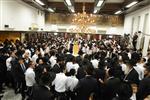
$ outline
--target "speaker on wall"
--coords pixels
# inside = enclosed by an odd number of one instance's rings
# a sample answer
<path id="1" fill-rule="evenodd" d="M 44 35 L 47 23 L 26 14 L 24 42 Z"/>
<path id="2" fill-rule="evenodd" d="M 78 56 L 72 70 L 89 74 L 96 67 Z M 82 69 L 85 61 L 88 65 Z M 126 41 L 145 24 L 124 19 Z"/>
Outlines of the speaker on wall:
<path id="1" fill-rule="evenodd" d="M 5 28 L 9 28 L 9 25 L 4 25 Z"/>
<path id="2" fill-rule="evenodd" d="M 29 30 L 31 30 L 31 27 L 29 27 Z"/>

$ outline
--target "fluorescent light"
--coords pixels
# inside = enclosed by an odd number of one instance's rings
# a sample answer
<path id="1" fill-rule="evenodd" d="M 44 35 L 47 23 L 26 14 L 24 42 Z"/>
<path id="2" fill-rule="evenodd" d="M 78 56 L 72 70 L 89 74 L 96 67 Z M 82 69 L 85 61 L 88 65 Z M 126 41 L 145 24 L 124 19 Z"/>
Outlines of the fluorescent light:
<path id="1" fill-rule="evenodd" d="M 116 12 L 115 13 L 115 14 L 119 14 L 123 11 L 120 10 Z"/>
<path id="2" fill-rule="evenodd" d="M 74 7 L 72 6 L 67 7 L 71 10 L 70 11 L 74 13 L 75 11 Z"/>
<path id="3" fill-rule="evenodd" d="M 73 12 L 74 14 L 75 10 L 74 9 L 70 9 L 72 13 Z"/>
<path id="4" fill-rule="evenodd" d="M 71 1 L 69 0 L 65 0 L 68 6 L 72 6 Z"/>
<path id="5" fill-rule="evenodd" d="M 99 0 L 97 4 L 97 7 L 100 7 L 104 1 L 103 0 Z"/>
<path id="6" fill-rule="evenodd" d="M 53 12 L 55 11 L 51 8 L 48 8 L 48 11 Z"/>
<path id="7" fill-rule="evenodd" d="M 45 5 L 42 1 L 38 0 L 35 0 L 36 2 L 43 6 L 44 5 Z"/>
<path id="8" fill-rule="evenodd" d="M 95 9 L 93 13 L 97 13 L 97 9 L 96 11 Z"/>
<path id="9" fill-rule="evenodd" d="M 129 4 L 125 6 L 127 7 L 125 8 L 129 8 L 134 5 L 138 3 L 138 1 L 134 1 Z"/>

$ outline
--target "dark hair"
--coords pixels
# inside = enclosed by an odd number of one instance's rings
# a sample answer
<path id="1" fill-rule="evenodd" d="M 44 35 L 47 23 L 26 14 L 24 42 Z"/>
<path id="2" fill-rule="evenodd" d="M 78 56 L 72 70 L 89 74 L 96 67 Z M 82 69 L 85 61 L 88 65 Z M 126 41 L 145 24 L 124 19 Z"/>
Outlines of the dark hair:
<path id="1" fill-rule="evenodd" d="M 145 63 L 146 61 L 146 59 L 144 58 L 142 58 Z"/>
<path id="2" fill-rule="evenodd" d="M 57 62 L 64 61 L 65 59 L 63 54 L 58 54 L 57 57 Z"/>
<path id="3" fill-rule="evenodd" d="M 114 76 L 115 72 L 115 69 L 114 68 L 110 68 L 108 72 L 109 76 Z"/>
<path id="4" fill-rule="evenodd" d="M 95 59 L 99 59 L 99 57 L 98 53 L 95 53 L 94 56 Z"/>
<path id="5" fill-rule="evenodd" d="M 132 95 L 132 88 L 130 84 L 126 82 L 122 82 L 117 90 L 117 93 L 119 97 L 119 100 L 126 100 L 130 99 L 130 98 Z"/>
<path id="6" fill-rule="evenodd" d="M 149 72 L 150 72 L 150 65 L 149 65 L 144 68 Z"/>
<path id="7" fill-rule="evenodd" d="M 85 70 L 88 75 L 93 75 L 94 68 L 91 62 L 87 62 L 87 64 L 83 65 L 84 70 Z"/>
<path id="8" fill-rule="evenodd" d="M 76 71 L 75 69 L 71 69 L 70 71 L 70 75 L 75 75 Z"/>
<path id="9" fill-rule="evenodd" d="M 128 64 L 132 66 L 136 65 L 135 64 L 135 61 L 133 60 L 128 60 L 127 59 L 126 64 Z"/>
<path id="10" fill-rule="evenodd" d="M 19 61 L 20 60 L 24 60 L 24 58 L 23 57 L 19 57 L 18 60 Z"/>
<path id="11" fill-rule="evenodd" d="M 40 85 L 51 85 L 52 81 L 55 79 L 56 75 L 55 73 L 51 72 L 47 73 L 43 73 L 40 79 Z"/>
<path id="12" fill-rule="evenodd" d="M 50 50 L 50 55 L 53 56 L 55 55 L 55 51 L 53 49 L 51 52 Z"/>
<path id="13" fill-rule="evenodd" d="M 37 62 L 38 64 L 41 59 L 43 62 L 43 58 L 39 57 L 41 58 L 37 58 L 36 60 L 36 64 Z"/>

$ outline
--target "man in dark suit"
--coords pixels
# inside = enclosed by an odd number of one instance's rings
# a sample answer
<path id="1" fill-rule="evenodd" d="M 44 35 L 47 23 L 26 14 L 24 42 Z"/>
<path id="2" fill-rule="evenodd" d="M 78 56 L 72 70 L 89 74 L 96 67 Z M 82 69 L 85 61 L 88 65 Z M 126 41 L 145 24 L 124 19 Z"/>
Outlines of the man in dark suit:
<path id="1" fill-rule="evenodd" d="M 21 92 L 22 98 L 23 100 L 25 97 L 25 93 L 26 85 L 25 78 L 25 74 L 24 74 L 27 68 L 24 62 L 24 59 L 23 58 L 19 58 L 18 60 L 18 64 L 16 66 L 16 70 L 15 68 L 16 72 L 17 84 L 19 86 L 17 86 L 19 90 Z M 15 91 L 17 94 L 18 90 Z"/>
<path id="2" fill-rule="evenodd" d="M 44 73 L 41 77 L 41 79 L 39 80 L 41 80 L 39 85 L 37 85 L 33 87 L 32 96 L 32 100 L 54 100 L 53 96 L 50 90 L 50 89 L 49 85 L 50 87 L 52 82 L 55 78 L 57 76 L 53 73 Z"/>
<path id="3" fill-rule="evenodd" d="M 137 71 L 133 68 L 134 64 L 135 63 L 131 60 L 130 59 L 127 63 L 127 67 L 129 68 L 128 74 L 124 77 L 124 80 L 132 84 L 137 84 L 138 86 L 140 81 L 139 80 L 139 75 Z"/>
<path id="4" fill-rule="evenodd" d="M 79 82 L 75 90 L 76 92 L 77 90 L 77 99 L 75 100 L 88 100 L 91 96 L 92 94 L 93 97 L 97 95 L 98 93 L 98 89 L 97 91 L 98 87 L 98 84 L 96 79 L 92 77 L 93 71 L 94 70 L 92 64 L 89 62 L 87 62 L 87 64 L 83 66 L 86 73 L 86 76 L 80 80 L 79 81 Z"/>
<path id="5" fill-rule="evenodd" d="M 142 80 L 141 81 L 139 85 L 139 87 L 137 95 L 137 100 L 144 100 L 144 98 L 146 98 L 149 94 L 150 96 L 150 66 L 146 66 L 145 74 L 145 78 Z"/>
<path id="6" fill-rule="evenodd" d="M 105 83 L 104 86 L 104 92 L 103 97 L 104 95 L 103 99 L 106 100 L 111 100 L 116 96 L 116 92 L 118 88 L 118 86 L 119 86 L 121 82 L 120 79 L 115 77 L 115 69 L 114 68 L 110 68 L 108 72 L 109 76 L 109 77 Z"/>
<path id="7" fill-rule="evenodd" d="M 133 37 L 132 43 L 133 45 L 134 50 L 136 51 L 136 46 L 138 37 L 138 33 L 136 32 Z"/>

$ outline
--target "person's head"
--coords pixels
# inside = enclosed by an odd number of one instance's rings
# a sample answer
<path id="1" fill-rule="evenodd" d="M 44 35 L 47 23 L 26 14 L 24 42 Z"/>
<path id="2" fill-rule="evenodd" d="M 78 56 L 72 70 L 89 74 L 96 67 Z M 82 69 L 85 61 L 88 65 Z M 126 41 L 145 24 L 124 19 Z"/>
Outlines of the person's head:
<path id="1" fill-rule="evenodd" d="M 83 64 L 84 71 L 85 71 L 87 75 L 93 75 L 94 68 L 91 62 L 87 62 L 84 66 Z"/>
<path id="2" fill-rule="evenodd" d="M 73 55 L 70 55 L 68 59 L 69 62 L 73 62 L 75 58 Z"/>
<path id="3" fill-rule="evenodd" d="M 150 65 L 149 65 L 145 66 L 145 68 L 144 75 L 149 77 L 150 75 Z"/>
<path id="4" fill-rule="evenodd" d="M 114 68 L 110 68 L 108 71 L 108 73 L 109 77 L 110 77 L 114 76 L 115 72 L 115 69 Z"/>
<path id="5" fill-rule="evenodd" d="M 53 50 L 49 52 L 51 53 L 50 54 L 51 56 L 55 56 L 55 51 Z"/>
<path id="6" fill-rule="evenodd" d="M 35 67 L 35 63 L 32 61 L 29 62 L 29 67 L 34 69 Z"/>
<path id="7" fill-rule="evenodd" d="M 22 57 L 18 59 L 19 64 L 23 64 L 24 63 L 24 59 Z"/>
<path id="8" fill-rule="evenodd" d="M 47 86 L 51 85 L 52 81 L 55 79 L 56 75 L 55 73 L 51 72 L 47 73 L 43 73 L 40 79 L 40 85 L 44 86 L 47 85 Z"/>
<path id="9" fill-rule="evenodd" d="M 66 67 L 64 63 L 60 63 L 62 64 L 59 64 L 60 68 L 60 72 L 65 73 L 66 71 Z"/>
<path id="10" fill-rule="evenodd" d="M 118 90 L 117 88 L 117 93 L 119 97 L 119 100 L 126 100 L 130 99 L 130 98 L 132 95 L 132 88 L 130 84 L 126 82 L 122 82 L 119 86 Z"/>
<path id="11" fill-rule="evenodd" d="M 39 50 L 37 49 L 36 48 L 35 54 L 38 55 L 40 54 Z"/>
<path id="12" fill-rule="evenodd" d="M 29 52 L 25 52 L 24 54 L 24 58 L 27 59 L 29 58 Z"/>
<path id="13" fill-rule="evenodd" d="M 57 57 L 57 63 L 60 63 L 58 64 L 64 63 L 65 59 L 63 54 L 58 54 Z"/>
<path id="14" fill-rule="evenodd" d="M 75 75 L 76 71 L 75 69 L 71 69 L 70 71 L 70 75 L 73 76 Z"/>
<path id="15" fill-rule="evenodd" d="M 43 58 L 38 58 L 36 62 L 36 63 L 41 64 L 45 63 L 43 62 Z"/>
<path id="16" fill-rule="evenodd" d="M 130 69 L 133 68 L 134 64 L 135 65 L 134 61 L 130 60 L 129 60 L 125 62 L 127 63 L 126 64 Z"/>
<path id="17" fill-rule="evenodd" d="M 145 63 L 146 61 L 146 59 L 145 58 L 141 58 L 141 63 Z"/>
<path id="18" fill-rule="evenodd" d="M 98 60 L 99 58 L 99 57 L 98 53 L 95 53 L 94 58 Z"/>

